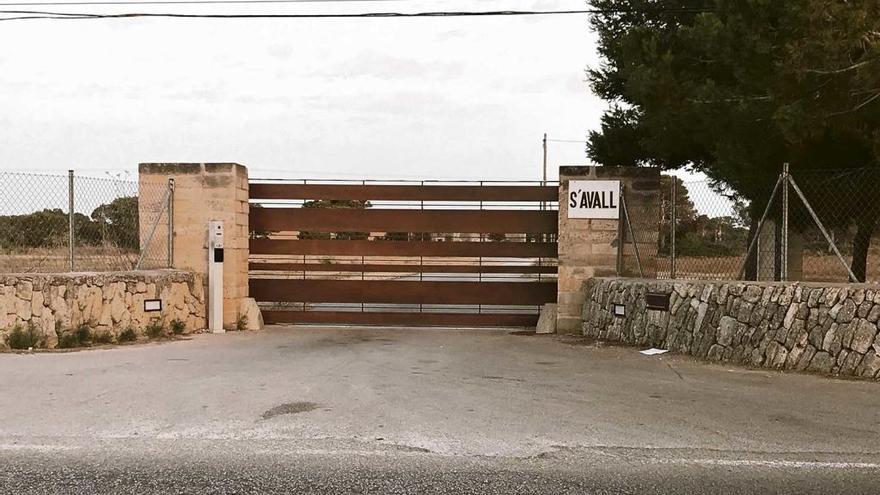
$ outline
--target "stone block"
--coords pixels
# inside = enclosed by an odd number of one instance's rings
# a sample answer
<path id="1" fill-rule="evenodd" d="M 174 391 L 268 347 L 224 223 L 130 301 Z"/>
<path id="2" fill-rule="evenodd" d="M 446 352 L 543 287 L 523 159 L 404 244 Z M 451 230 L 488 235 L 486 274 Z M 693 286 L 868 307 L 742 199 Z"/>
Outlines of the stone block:
<path id="1" fill-rule="evenodd" d="M 557 317 L 557 308 L 556 304 L 548 303 L 543 305 L 540 314 L 536 329 L 536 334 L 549 334 L 556 333 Z"/>
<path id="2" fill-rule="evenodd" d="M 259 307 L 254 298 L 242 298 L 239 313 L 244 320 L 245 324 L 245 330 L 254 331 L 262 330 L 264 327 L 264 321 Z"/>
<path id="3" fill-rule="evenodd" d="M 857 320 L 856 327 L 849 347 L 856 352 L 863 354 L 867 352 L 871 347 L 878 332 L 877 326 L 865 320 Z"/>

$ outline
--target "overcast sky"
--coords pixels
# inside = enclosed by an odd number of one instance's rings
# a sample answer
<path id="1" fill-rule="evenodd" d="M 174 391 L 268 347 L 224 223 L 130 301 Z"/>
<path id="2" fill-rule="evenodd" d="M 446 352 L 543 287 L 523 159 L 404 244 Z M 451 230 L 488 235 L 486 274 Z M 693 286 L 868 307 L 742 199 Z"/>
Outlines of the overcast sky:
<path id="1" fill-rule="evenodd" d="M 0 170 L 134 170 L 138 162 L 233 161 L 249 166 L 252 176 L 309 178 L 494 179 L 540 179 L 542 133 L 556 139 L 583 140 L 607 105 L 591 94 L 583 71 L 598 62 L 586 15 L 524 17 L 400 19 L 267 20 L 137 19 L 133 20 L 21 21 L 0 23 L 0 149 Z M 299 3 L 294 5 L 86 7 L 39 7 L 43 10 L 106 12 L 139 11 L 213 12 L 332 12 L 527 9 L 584 9 L 583 0 L 504 1 L 484 0 L 408 1 Z M 583 143 L 550 143 L 551 178 L 560 164 L 587 164 Z"/>

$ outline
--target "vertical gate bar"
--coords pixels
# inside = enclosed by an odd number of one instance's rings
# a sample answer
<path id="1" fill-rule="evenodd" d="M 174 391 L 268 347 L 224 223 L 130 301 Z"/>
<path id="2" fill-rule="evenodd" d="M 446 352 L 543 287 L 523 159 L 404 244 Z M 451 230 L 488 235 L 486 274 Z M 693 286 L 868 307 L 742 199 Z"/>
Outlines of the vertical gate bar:
<path id="1" fill-rule="evenodd" d="M 482 255 L 478 259 L 478 281 L 482 283 Z M 483 212 L 483 200 L 481 199 L 479 202 L 479 210 Z M 484 243 L 484 233 L 480 232 L 480 243 Z M 482 304 L 478 304 L 478 314 L 482 314 Z M 482 189 L 484 185 L 483 181 L 480 181 L 479 184 Z M 479 196 L 482 198 L 482 194 Z"/>
<path id="2" fill-rule="evenodd" d="M 74 170 L 68 170 L 68 197 L 69 201 L 68 208 L 68 240 L 69 244 L 68 255 L 69 260 L 68 267 L 70 272 L 74 272 L 74 192 Z"/>
<path id="3" fill-rule="evenodd" d="M 677 180 L 676 176 L 671 176 L 672 180 L 671 191 L 671 215 L 670 234 L 671 238 L 670 249 L 671 260 L 670 273 L 670 279 L 676 279 L 676 226 L 677 220 L 676 216 L 677 212 L 676 210 L 677 194 Z"/>
<path id="4" fill-rule="evenodd" d="M 303 254 L 303 263 L 302 280 L 306 280 L 307 278 L 306 266 L 307 260 L 307 255 Z M 307 304 L 306 302 L 302 302 L 302 306 L 301 311 L 304 312 L 308 311 Z M 307 179 L 303 179 L 303 183 L 304 187 L 308 183 Z M 304 199 L 303 204 L 304 206 L 305 201 Z M 299 234 L 296 236 L 299 237 Z"/>
<path id="5" fill-rule="evenodd" d="M 780 277 L 781 281 L 788 281 L 788 251 L 789 211 L 789 165 L 787 162 L 783 164 L 783 172 L 782 209 L 782 221 L 781 258 Z"/>
<path id="6" fill-rule="evenodd" d="M 420 254 L 419 259 L 419 282 L 423 281 L 423 260 L 424 256 Z M 420 211 L 424 212 L 424 200 L 420 200 Z M 419 313 L 423 313 L 423 304 L 419 303 Z M 424 187 L 424 180 L 420 181 L 420 186 Z M 421 241 L 425 239 L 418 240 Z"/>
<path id="7" fill-rule="evenodd" d="M 365 256 L 361 254 L 361 281 L 365 281 Z M 365 312 L 365 305 L 362 300 L 361 305 L 361 313 Z M 366 181 L 362 180 L 361 186 L 365 189 Z M 370 234 L 368 231 L 367 235 L 369 239 Z"/>

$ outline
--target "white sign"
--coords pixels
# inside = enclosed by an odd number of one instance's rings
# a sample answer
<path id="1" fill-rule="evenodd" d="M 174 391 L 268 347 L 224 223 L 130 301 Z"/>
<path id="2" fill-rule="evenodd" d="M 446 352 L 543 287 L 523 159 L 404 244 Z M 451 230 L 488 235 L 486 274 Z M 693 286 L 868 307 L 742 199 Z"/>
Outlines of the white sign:
<path id="1" fill-rule="evenodd" d="M 620 181 L 606 180 L 590 180 L 588 181 L 570 181 L 568 199 L 568 218 L 597 219 L 619 219 L 620 195 Z"/>
<path id="2" fill-rule="evenodd" d="M 162 310 L 162 299 L 145 299 L 144 302 L 144 312 L 153 312 Z"/>

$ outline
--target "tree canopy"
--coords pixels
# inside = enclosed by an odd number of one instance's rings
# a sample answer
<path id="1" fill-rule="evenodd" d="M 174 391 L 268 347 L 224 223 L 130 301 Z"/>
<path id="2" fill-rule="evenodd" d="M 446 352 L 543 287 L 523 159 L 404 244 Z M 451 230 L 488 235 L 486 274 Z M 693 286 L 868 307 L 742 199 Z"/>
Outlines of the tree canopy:
<path id="1" fill-rule="evenodd" d="M 800 0 L 590 0 L 593 7 L 604 12 L 591 18 L 598 36 L 602 63 L 587 73 L 594 91 L 612 104 L 602 119 L 601 130 L 590 134 L 587 152 L 594 161 L 607 165 L 654 165 L 665 169 L 692 168 L 746 199 L 764 203 L 784 162 L 790 163 L 793 171 L 871 167 L 880 166 L 880 1 Z M 877 216 L 855 214 L 864 198 L 841 195 L 837 202 L 820 207 L 854 212 L 848 218 L 858 223 L 861 230 L 872 230 Z"/>
<path id="2" fill-rule="evenodd" d="M 139 249 L 138 197 L 119 197 L 109 203 L 98 206 L 89 217 L 81 213 L 74 213 L 74 235 L 76 244 L 87 246 L 111 245 L 122 249 L 135 250 Z M 27 214 L 0 216 L 0 249 L 11 251 L 20 248 L 52 248 L 67 245 L 69 233 L 69 217 L 67 212 L 60 209 L 45 209 Z"/>

